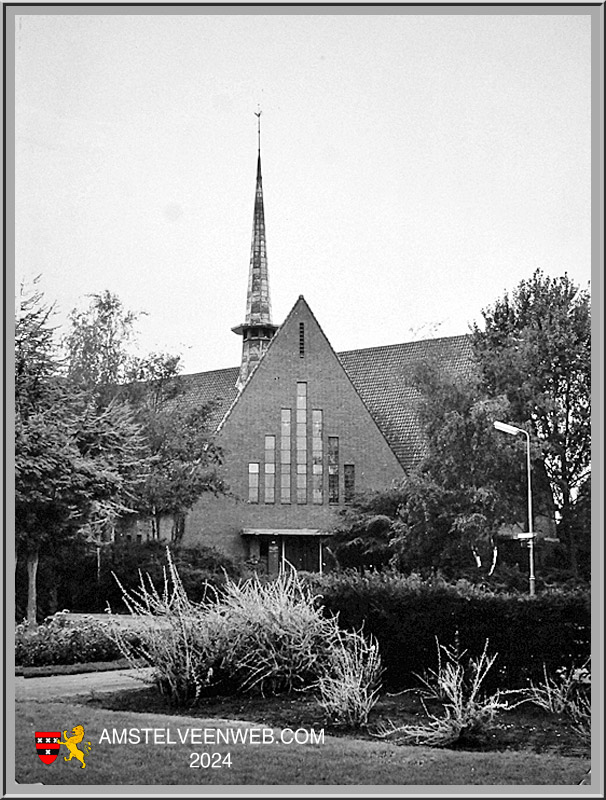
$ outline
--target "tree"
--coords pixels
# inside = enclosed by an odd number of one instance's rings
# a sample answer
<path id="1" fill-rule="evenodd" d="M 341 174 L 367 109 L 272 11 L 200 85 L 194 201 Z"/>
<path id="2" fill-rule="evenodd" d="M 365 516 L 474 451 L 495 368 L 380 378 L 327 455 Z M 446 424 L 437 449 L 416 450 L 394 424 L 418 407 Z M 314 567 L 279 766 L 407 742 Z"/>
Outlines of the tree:
<path id="1" fill-rule="evenodd" d="M 505 397 L 490 399 L 484 393 L 476 376 L 449 377 L 434 364 L 426 363 L 416 371 L 415 384 L 420 393 L 418 410 L 426 435 L 426 454 L 421 463 L 398 485 L 383 491 L 357 497 L 343 514 L 341 523 L 336 527 L 330 547 L 341 566 L 363 567 L 391 565 L 405 571 L 428 572 L 437 569 L 451 575 L 475 573 L 480 577 L 489 577 L 497 567 L 498 535 L 504 523 L 524 518 L 525 510 L 525 462 L 519 449 L 522 444 L 516 440 L 503 444 L 493 426 L 494 420 L 509 416 L 509 406 Z"/>
<path id="2" fill-rule="evenodd" d="M 145 431 L 151 459 L 151 468 L 138 496 L 137 509 L 151 520 L 153 538 L 161 538 L 161 524 L 164 517 L 172 517 L 171 540 L 178 542 L 183 535 L 185 515 L 204 491 L 222 492 L 223 485 L 217 474 L 217 468 L 221 461 L 221 452 L 209 436 L 209 420 L 213 409 L 211 404 L 192 409 L 180 405 L 179 400 L 183 392 L 183 385 L 178 372 L 180 359 L 162 354 L 152 354 L 146 359 L 139 359 L 130 372 L 138 380 L 127 387 L 127 394 Z"/>
<path id="3" fill-rule="evenodd" d="M 15 412 L 16 551 L 26 557 L 28 576 L 28 619 L 31 624 L 36 622 L 36 579 L 41 545 L 73 517 L 73 504 L 65 492 L 72 461 L 76 454 L 64 418 L 56 413 L 61 393 L 56 377 L 58 369 L 53 329 L 49 326 L 53 308 L 43 303 L 43 294 L 36 289 L 37 278 L 29 292 L 21 285 L 16 317 L 15 336 Z"/>
<path id="4" fill-rule="evenodd" d="M 332 536 L 326 547 L 341 568 L 370 569 L 382 569 L 392 561 L 394 554 L 393 541 L 399 532 L 400 520 L 399 514 L 405 500 L 405 493 L 401 486 L 394 486 L 387 490 L 361 494 L 354 497 L 350 505 L 342 510 L 340 521 L 331 532 Z"/>
<path id="5" fill-rule="evenodd" d="M 567 544 L 570 566 L 574 576 L 578 577 L 578 536 L 572 520 L 579 489 L 587 479 L 591 468 L 591 337 L 590 296 L 573 283 L 568 276 L 553 279 L 537 270 L 530 279 L 521 281 L 516 290 L 483 311 L 484 329 L 474 325 L 472 342 L 480 367 L 483 388 L 490 397 L 505 396 L 510 404 L 509 422 L 532 431 L 540 445 L 540 456 L 547 472 L 559 520 L 558 528 Z"/>
<path id="6" fill-rule="evenodd" d="M 22 290 L 17 316 L 15 344 L 16 380 L 15 470 L 16 490 L 16 535 L 17 553 L 26 556 L 28 572 L 28 621 L 35 625 L 37 606 L 36 579 L 40 554 L 50 551 L 71 538 L 110 525 L 126 507 L 134 486 L 146 472 L 140 430 L 129 409 L 121 403 L 111 404 L 99 413 L 95 395 L 85 391 L 74 391 L 61 376 L 53 330 L 50 326 L 52 308 L 44 304 L 42 294 L 35 290 L 28 295 Z"/>
<path id="7" fill-rule="evenodd" d="M 73 384 L 94 389 L 99 398 L 100 408 L 119 398 L 128 403 L 144 433 L 149 459 L 149 469 L 132 500 L 132 509 L 151 519 L 153 537 L 159 538 L 162 517 L 170 516 L 173 520 L 171 538 L 178 541 L 183 531 L 185 513 L 205 490 L 222 491 L 222 485 L 215 472 L 221 453 L 209 438 L 208 423 L 212 409 L 210 405 L 195 409 L 184 408 L 178 403 L 184 387 L 180 378 L 180 356 L 161 353 L 152 353 L 143 357 L 131 353 L 131 345 L 135 338 L 135 324 L 140 315 L 125 308 L 118 297 L 107 290 L 91 297 L 89 307 L 83 311 L 73 311 L 70 316 L 71 330 L 64 338 L 68 378 Z"/>
<path id="8" fill-rule="evenodd" d="M 80 386 L 95 387 L 100 390 L 112 392 L 114 387 L 129 380 L 133 360 L 130 346 L 135 338 L 134 325 L 140 315 L 125 309 L 118 296 L 105 289 L 101 294 L 92 294 L 89 306 L 84 310 L 73 309 L 69 318 L 71 327 L 69 333 L 63 337 L 63 343 L 67 353 L 67 375 L 71 382 Z"/>
<path id="9" fill-rule="evenodd" d="M 441 539 L 439 562 L 444 568 L 464 568 L 470 553 L 478 570 L 490 576 L 496 567 L 502 526 L 526 519 L 525 441 L 510 439 L 503 442 L 493 425 L 495 419 L 509 419 L 510 409 L 507 397 L 488 397 L 476 373 L 451 378 L 434 365 L 425 364 L 416 373 L 416 384 L 423 395 L 419 410 L 426 433 L 427 453 L 417 472 L 409 481 L 409 494 L 406 506 L 407 534 L 399 544 L 402 559 L 402 544 L 410 548 L 412 543 L 428 537 Z M 551 502 L 538 466 L 535 481 L 535 510 L 545 516 L 552 514 Z M 537 443 L 532 440 L 532 453 L 538 457 Z M 435 540 L 430 551 L 435 559 Z"/>

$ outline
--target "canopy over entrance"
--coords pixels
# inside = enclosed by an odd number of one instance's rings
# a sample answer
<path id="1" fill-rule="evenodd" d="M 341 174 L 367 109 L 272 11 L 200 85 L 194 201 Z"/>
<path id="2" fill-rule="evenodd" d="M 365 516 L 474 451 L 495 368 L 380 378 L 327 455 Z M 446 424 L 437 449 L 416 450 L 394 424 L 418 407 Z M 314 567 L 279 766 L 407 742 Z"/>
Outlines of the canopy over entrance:
<path id="1" fill-rule="evenodd" d="M 243 536 L 249 537 L 249 557 L 252 562 L 258 562 L 262 569 L 272 576 L 290 567 L 297 570 L 322 573 L 324 565 L 324 556 L 322 540 L 331 534 L 317 529 L 261 529 L 245 528 L 241 530 Z"/>

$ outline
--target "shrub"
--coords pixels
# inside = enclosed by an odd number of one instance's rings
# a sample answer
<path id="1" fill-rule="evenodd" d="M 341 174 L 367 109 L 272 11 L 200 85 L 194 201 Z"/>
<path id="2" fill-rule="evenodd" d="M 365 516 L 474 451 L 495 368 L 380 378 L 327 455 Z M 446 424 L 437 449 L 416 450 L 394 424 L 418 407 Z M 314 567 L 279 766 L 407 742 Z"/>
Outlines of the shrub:
<path id="1" fill-rule="evenodd" d="M 367 724 L 370 711 L 377 702 L 380 690 L 381 662 L 378 646 L 374 638 L 367 640 L 361 634 L 338 631 L 332 641 L 331 655 L 328 667 L 317 681 L 318 701 L 328 718 L 333 724 L 357 728 Z"/>
<path id="2" fill-rule="evenodd" d="M 215 653 L 215 633 L 209 626 L 200 623 L 206 612 L 205 605 L 189 601 L 172 558 L 168 554 L 168 570 L 164 568 L 162 592 L 148 574 L 139 573 L 140 585 L 130 592 L 120 582 L 118 577 L 114 576 L 123 594 L 124 603 L 132 616 L 138 621 L 139 639 L 135 643 L 127 637 L 122 626 L 116 623 L 110 628 L 112 637 L 123 656 L 135 667 L 141 662 L 156 669 L 151 680 L 170 701 L 178 705 L 197 700 L 203 690 L 214 683 Z"/>
<path id="3" fill-rule="evenodd" d="M 38 577 L 40 619 L 64 607 L 80 613 L 103 613 L 109 605 L 115 612 L 124 611 L 122 593 L 113 576 L 117 574 L 124 586 L 130 591 L 137 588 L 139 582 L 138 571 L 149 574 L 156 587 L 162 591 L 163 571 L 166 566 L 166 542 L 156 540 L 140 542 L 121 539 L 102 546 L 98 553 L 82 542 L 76 541 L 59 548 L 53 557 L 41 556 Z M 239 572 L 233 560 L 211 547 L 198 546 L 190 547 L 170 545 L 184 586 L 191 600 L 199 600 L 206 585 L 210 583 L 219 590 L 228 576 L 238 578 Z M 18 559 L 16 574 L 16 622 L 23 618 L 26 612 L 28 579 L 25 559 Z"/>
<path id="4" fill-rule="evenodd" d="M 573 723 L 572 728 L 584 742 L 590 743 L 591 739 L 591 702 L 589 693 L 585 692 L 580 692 L 571 702 L 568 711 Z"/>
<path id="5" fill-rule="evenodd" d="M 33 629 L 25 622 L 16 626 L 15 653 L 16 664 L 22 666 L 41 666 L 61 664 L 72 664 L 118 660 L 122 655 L 110 632 L 110 625 L 87 617 L 75 621 L 68 618 L 63 611 L 49 617 L 40 625 Z M 133 632 L 125 634 L 132 644 L 136 644 L 136 636 Z"/>
<path id="6" fill-rule="evenodd" d="M 208 615 L 217 624 L 219 620 L 223 623 L 222 666 L 241 691 L 257 690 L 264 694 L 304 688 L 310 685 L 325 668 L 330 658 L 331 644 L 338 630 L 335 618 L 326 618 L 316 606 L 313 596 L 294 571 L 289 571 L 270 582 L 262 582 L 256 575 L 241 585 L 231 582 L 226 583 L 224 595 Z"/>
<path id="7" fill-rule="evenodd" d="M 574 666 L 557 670 L 555 679 L 549 675 L 545 666 L 543 668 L 543 681 L 537 683 L 531 682 L 530 687 L 523 691 L 522 695 L 526 700 L 550 713 L 567 715 L 572 721 L 572 728 L 583 740 L 589 741 L 591 737 L 591 711 L 590 688 L 591 681 L 590 660 L 588 660 L 579 668 Z"/>
<path id="8" fill-rule="evenodd" d="M 590 681 L 589 660 L 580 668 L 572 667 L 556 670 L 556 677 L 552 678 L 548 673 L 544 664 L 543 667 L 543 680 L 539 682 L 531 681 L 529 688 L 523 691 L 523 695 L 528 701 L 553 714 L 570 713 L 580 695 L 587 694 Z"/>
<path id="9" fill-rule="evenodd" d="M 350 662 L 349 667 L 363 663 L 366 651 L 372 652 L 372 644 L 365 648 L 361 634 L 340 634 L 336 618 L 324 616 L 309 587 L 305 586 L 294 571 L 283 574 L 271 582 L 264 582 L 255 576 L 240 585 L 228 579 L 219 597 L 214 591 L 214 602 L 195 603 L 188 598 L 175 563 L 168 553 L 168 568 L 165 572 L 163 589 L 160 593 L 151 581 L 142 578 L 138 590 L 124 593 L 125 602 L 131 613 L 147 621 L 141 627 L 141 643 L 135 647 L 123 640 L 119 629 L 115 629 L 115 637 L 125 656 L 133 660 L 141 659 L 155 669 L 154 680 L 162 692 L 178 705 L 195 702 L 204 694 L 224 692 L 257 692 L 264 694 L 309 688 L 334 669 L 346 669 L 343 663 L 345 643 Z M 378 653 L 371 663 L 378 665 Z"/>
<path id="10" fill-rule="evenodd" d="M 488 656 L 488 639 L 479 658 L 465 658 L 466 652 L 460 652 L 458 646 L 452 647 L 442 646 L 437 640 L 438 656 L 438 668 L 427 672 L 420 678 L 422 685 L 420 693 L 423 699 L 439 700 L 442 704 L 444 713 L 440 717 L 426 710 L 429 719 L 428 723 L 380 729 L 376 734 L 382 738 L 398 734 L 404 742 L 437 747 L 445 747 L 461 741 L 474 741 L 488 730 L 499 710 L 507 710 L 512 707 L 501 698 L 500 692 L 487 696 L 481 691 L 484 681 L 498 655 Z"/>

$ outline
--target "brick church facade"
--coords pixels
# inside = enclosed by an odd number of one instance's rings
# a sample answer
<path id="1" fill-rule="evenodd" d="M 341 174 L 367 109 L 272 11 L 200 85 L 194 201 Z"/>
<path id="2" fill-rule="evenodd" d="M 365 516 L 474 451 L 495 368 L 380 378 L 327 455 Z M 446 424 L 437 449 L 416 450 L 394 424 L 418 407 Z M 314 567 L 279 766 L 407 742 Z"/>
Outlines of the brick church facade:
<path id="1" fill-rule="evenodd" d="M 415 410 L 417 397 L 411 381 L 414 365 L 429 358 L 447 372 L 463 373 L 471 369 L 471 352 L 468 336 L 459 336 L 335 353 L 304 297 L 300 295 L 285 321 L 278 327 L 272 319 L 266 245 L 260 151 L 259 147 L 245 321 L 231 330 L 243 338 L 241 366 L 183 376 L 185 390 L 180 402 L 192 407 L 211 402 L 215 408 L 211 422 L 223 454 L 222 476 L 229 490 L 225 495 L 204 494 L 186 516 L 182 541 L 185 546 L 201 545 L 215 547 L 238 562 L 249 561 L 274 574 L 289 563 L 298 569 L 321 571 L 325 564 L 325 548 L 339 512 L 357 492 L 384 489 L 402 477 L 423 455 L 423 433 Z"/>

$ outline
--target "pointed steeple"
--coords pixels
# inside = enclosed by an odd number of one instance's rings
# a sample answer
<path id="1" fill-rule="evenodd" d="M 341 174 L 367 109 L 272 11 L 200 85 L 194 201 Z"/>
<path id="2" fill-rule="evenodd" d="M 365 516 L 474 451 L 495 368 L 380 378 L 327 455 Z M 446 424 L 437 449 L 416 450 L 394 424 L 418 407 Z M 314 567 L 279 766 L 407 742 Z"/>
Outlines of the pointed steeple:
<path id="1" fill-rule="evenodd" d="M 238 390 L 242 388 L 252 370 L 261 359 L 278 326 L 273 325 L 272 320 L 267 258 L 261 166 L 260 137 L 260 121 L 261 111 L 255 113 L 258 120 L 258 150 L 256 184 L 251 249 L 245 322 L 231 329 L 243 338 L 242 360 L 237 383 Z"/>

